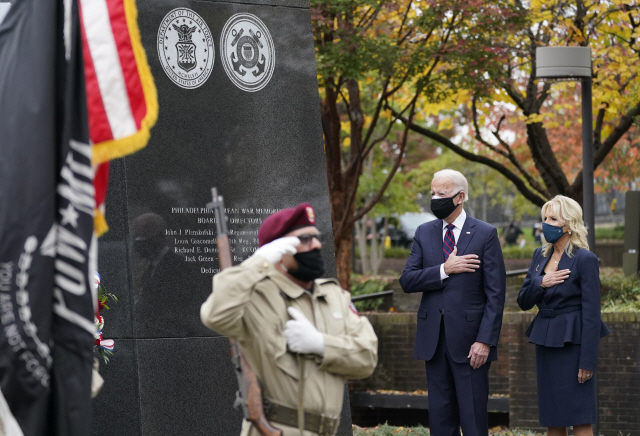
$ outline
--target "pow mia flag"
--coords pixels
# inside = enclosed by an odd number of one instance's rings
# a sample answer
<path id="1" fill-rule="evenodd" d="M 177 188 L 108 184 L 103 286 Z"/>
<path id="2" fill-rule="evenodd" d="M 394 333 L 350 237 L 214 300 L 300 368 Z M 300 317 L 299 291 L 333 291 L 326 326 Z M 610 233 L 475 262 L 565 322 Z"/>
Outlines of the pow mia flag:
<path id="1" fill-rule="evenodd" d="M 91 384 L 94 323 L 94 297 L 91 277 L 95 268 L 95 239 L 93 235 L 94 192 L 86 109 L 85 84 L 77 2 L 73 0 L 22 0 L 14 3 L 0 26 L 0 428 L 7 435 L 45 435 L 85 436 L 91 433 Z"/>

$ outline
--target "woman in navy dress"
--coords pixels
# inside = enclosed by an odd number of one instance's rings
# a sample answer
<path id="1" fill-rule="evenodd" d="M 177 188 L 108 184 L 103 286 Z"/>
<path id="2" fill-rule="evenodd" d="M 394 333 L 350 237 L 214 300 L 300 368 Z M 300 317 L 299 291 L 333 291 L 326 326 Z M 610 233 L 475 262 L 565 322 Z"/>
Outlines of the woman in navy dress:
<path id="1" fill-rule="evenodd" d="M 526 331 L 530 342 L 536 344 L 536 362 L 539 417 L 540 425 L 548 428 L 548 436 L 566 436 L 568 426 L 573 426 L 575 436 L 593 436 L 591 424 L 597 421 L 595 373 L 600 338 L 610 332 L 601 319 L 600 304 L 599 259 L 588 249 L 587 232 L 582 219 L 582 209 L 577 202 L 567 197 L 558 195 L 542 206 L 543 230 L 542 247 L 536 249 L 526 278 L 518 297 L 518 304 L 522 310 L 528 310 L 537 304 L 539 312 Z"/>

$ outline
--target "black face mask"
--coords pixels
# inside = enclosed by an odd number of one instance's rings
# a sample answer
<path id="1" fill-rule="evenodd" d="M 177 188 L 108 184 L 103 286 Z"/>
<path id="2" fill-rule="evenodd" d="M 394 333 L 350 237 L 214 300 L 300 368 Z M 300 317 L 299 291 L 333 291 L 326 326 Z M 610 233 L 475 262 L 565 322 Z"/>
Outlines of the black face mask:
<path id="1" fill-rule="evenodd" d="M 439 219 L 444 219 L 448 217 L 458 207 L 454 203 L 453 199 L 462 192 L 460 191 L 452 197 L 445 198 L 431 199 L 431 210 L 434 215 Z"/>
<path id="2" fill-rule="evenodd" d="M 299 267 L 294 271 L 290 270 L 287 272 L 292 276 L 304 282 L 309 282 L 321 277 L 324 273 L 324 264 L 320 249 L 316 249 L 309 251 L 295 254 L 294 257 Z"/>

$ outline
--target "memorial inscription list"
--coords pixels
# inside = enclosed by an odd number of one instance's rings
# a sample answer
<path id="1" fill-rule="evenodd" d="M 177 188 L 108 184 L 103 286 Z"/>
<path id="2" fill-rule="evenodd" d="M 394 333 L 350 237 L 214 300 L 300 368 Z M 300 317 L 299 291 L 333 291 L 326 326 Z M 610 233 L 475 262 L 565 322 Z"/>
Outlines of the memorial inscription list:
<path id="1" fill-rule="evenodd" d="M 182 256 L 185 263 L 196 263 L 201 274 L 216 274 L 219 270 L 217 242 L 215 226 L 216 219 L 212 211 L 206 208 L 173 207 L 170 214 L 182 214 L 188 216 L 187 220 L 192 224 L 188 227 L 172 228 L 165 229 L 165 236 L 170 237 L 173 245 L 173 253 Z M 229 241 L 233 257 L 233 264 L 239 264 L 250 256 L 258 246 L 258 229 L 262 221 L 269 215 L 277 212 L 281 209 L 267 208 L 225 208 L 229 237 Z"/>

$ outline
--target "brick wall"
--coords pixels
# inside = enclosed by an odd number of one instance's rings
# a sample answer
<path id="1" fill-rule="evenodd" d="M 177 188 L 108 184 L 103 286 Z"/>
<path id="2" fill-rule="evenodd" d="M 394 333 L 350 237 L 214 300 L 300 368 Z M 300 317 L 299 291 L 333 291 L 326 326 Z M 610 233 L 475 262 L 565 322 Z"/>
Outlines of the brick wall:
<path id="1" fill-rule="evenodd" d="M 640 358 L 640 313 L 606 313 L 602 317 L 613 332 L 601 340 L 598 367 L 599 432 L 606 436 L 640 436 L 640 369 L 638 365 Z M 524 332 L 535 314 L 528 312 L 507 312 L 504 317 L 498 352 L 498 361 L 492 363 L 490 371 L 490 394 L 509 395 L 509 426 L 541 431 L 538 421 L 535 362 L 535 345 L 529 344 Z M 427 390 L 424 363 L 413 359 L 413 344 L 416 328 L 416 313 L 369 313 L 365 315 L 370 319 L 379 338 L 379 363 L 373 375 L 367 379 L 350 382 L 350 392 L 385 389 L 404 391 Z"/>
<path id="2" fill-rule="evenodd" d="M 599 406 L 600 432 L 606 435 L 627 435 L 636 436 L 640 434 L 640 313 L 609 313 L 603 314 L 603 320 L 613 332 L 601 340 L 598 363 L 598 396 Z"/>

